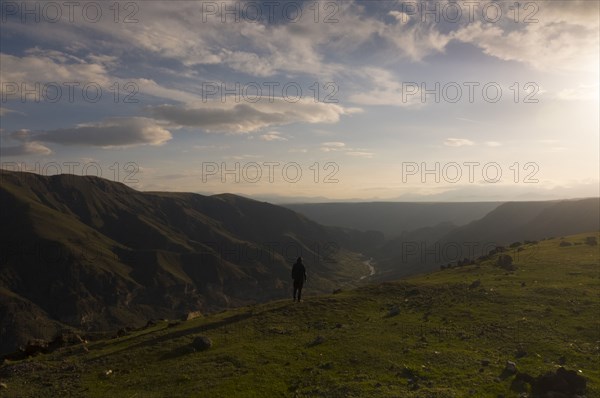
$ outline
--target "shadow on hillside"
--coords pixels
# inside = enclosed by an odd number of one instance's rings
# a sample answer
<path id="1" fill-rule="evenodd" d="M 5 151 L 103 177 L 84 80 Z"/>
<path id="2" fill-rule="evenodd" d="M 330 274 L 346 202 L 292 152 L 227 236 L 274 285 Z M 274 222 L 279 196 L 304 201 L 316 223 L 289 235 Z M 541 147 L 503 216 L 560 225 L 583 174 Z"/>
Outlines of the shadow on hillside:
<path id="1" fill-rule="evenodd" d="M 188 335 L 207 331 L 229 325 L 249 318 L 255 315 L 252 311 L 250 311 L 243 313 L 234 315 L 212 323 L 202 325 L 192 328 L 171 332 L 152 340 L 141 342 L 130 347 L 131 348 L 139 348 L 156 344 Z"/>
<path id="2" fill-rule="evenodd" d="M 163 361 L 164 360 L 175 359 L 180 357 L 186 355 L 196 352 L 196 351 L 192 346 L 188 345 L 183 345 L 185 346 L 178 347 L 169 352 L 164 354 L 159 357 L 159 360 Z"/>
<path id="3" fill-rule="evenodd" d="M 181 330 L 175 331 L 128 346 L 116 351 L 111 352 L 100 356 L 94 357 L 95 360 L 115 354 L 125 350 L 129 350 L 157 345 L 157 344 L 188 335 L 204 332 L 232 324 L 249 318 L 255 315 L 252 311 L 249 311 L 244 313 L 231 316 L 218 321 L 207 324 L 205 324 L 192 328 L 188 328 Z M 179 356 L 183 354 L 183 352 L 174 352 L 165 355 L 165 360 L 170 354 L 173 357 Z M 167 329 L 163 329 L 159 331 L 159 333 Z"/>

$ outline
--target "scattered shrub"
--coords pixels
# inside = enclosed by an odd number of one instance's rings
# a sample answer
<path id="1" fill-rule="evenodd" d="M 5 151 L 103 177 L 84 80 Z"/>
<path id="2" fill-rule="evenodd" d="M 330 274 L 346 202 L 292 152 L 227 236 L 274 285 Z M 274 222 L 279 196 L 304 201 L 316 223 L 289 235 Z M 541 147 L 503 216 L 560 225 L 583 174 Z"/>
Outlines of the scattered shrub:
<path id="1" fill-rule="evenodd" d="M 588 236 L 590 237 L 586 237 L 584 243 L 591 246 L 595 246 L 599 244 L 598 243 L 596 237 L 592 236 Z"/>
<path id="2" fill-rule="evenodd" d="M 504 268 L 509 269 L 513 268 L 513 259 L 510 255 L 504 254 L 503 254 L 498 257 L 497 261 L 497 265 Z"/>

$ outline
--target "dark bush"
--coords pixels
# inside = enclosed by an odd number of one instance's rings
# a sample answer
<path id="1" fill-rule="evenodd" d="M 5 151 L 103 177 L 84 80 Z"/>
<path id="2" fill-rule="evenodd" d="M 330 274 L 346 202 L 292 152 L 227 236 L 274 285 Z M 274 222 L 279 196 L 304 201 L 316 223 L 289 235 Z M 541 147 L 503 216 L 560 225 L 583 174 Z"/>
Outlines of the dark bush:
<path id="1" fill-rule="evenodd" d="M 594 246 L 598 245 L 598 243 L 596 237 L 592 236 L 590 236 L 585 238 L 585 244 L 592 246 Z"/>
<path id="2" fill-rule="evenodd" d="M 498 257 L 497 261 L 497 265 L 501 267 L 506 268 L 508 269 L 513 267 L 513 260 L 511 256 L 506 254 L 503 254 Z"/>

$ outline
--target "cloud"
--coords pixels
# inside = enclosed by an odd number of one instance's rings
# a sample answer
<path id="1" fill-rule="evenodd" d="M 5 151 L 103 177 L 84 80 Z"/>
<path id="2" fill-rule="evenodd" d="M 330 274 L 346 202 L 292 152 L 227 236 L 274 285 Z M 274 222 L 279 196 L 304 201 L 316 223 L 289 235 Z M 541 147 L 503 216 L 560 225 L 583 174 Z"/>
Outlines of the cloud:
<path id="1" fill-rule="evenodd" d="M 265 141 L 287 141 L 288 139 L 280 135 L 282 134 L 278 132 L 269 132 L 271 133 L 264 134 L 259 136 L 259 139 Z"/>
<path id="2" fill-rule="evenodd" d="M 498 147 L 502 145 L 500 142 L 494 141 L 489 141 L 485 143 L 486 146 L 491 147 Z"/>
<path id="3" fill-rule="evenodd" d="M 243 1 L 218 2 L 216 13 L 205 15 L 203 2 L 151 2 L 141 3 L 138 18 L 143 16 L 143 23 L 115 24 L 111 18 L 104 18 L 98 23 L 69 23 L 65 14 L 63 23 L 40 24 L 34 29 L 11 18 L 2 26 L 9 34 L 33 38 L 35 42 L 58 43 L 79 53 L 111 49 L 111 55 L 93 54 L 85 62 L 112 68 L 118 61 L 116 55 L 138 54 L 177 62 L 186 68 L 216 65 L 249 75 L 262 77 L 297 74 L 318 76 L 322 78 L 349 72 L 345 63 L 351 56 L 367 51 L 372 56 L 393 54 L 392 58 L 420 62 L 431 55 L 443 53 L 453 40 L 473 44 L 491 56 L 535 65 L 540 67 L 597 69 L 598 29 L 597 8 L 588 1 L 573 1 L 566 6 L 561 2 L 528 3 L 520 10 L 518 23 L 489 23 L 484 21 L 481 7 L 475 7 L 475 21 L 469 21 L 468 11 L 462 6 L 463 15 L 458 23 L 435 23 L 431 15 L 408 15 L 402 2 L 390 2 L 373 13 L 373 8 L 360 1 L 336 2 L 332 17 L 338 22 L 327 21 L 330 9 L 323 10 L 324 3 L 302 2 L 302 17 L 289 23 L 268 23 L 268 18 L 253 22 L 243 19 L 232 24 L 232 15 L 220 15 L 226 8 L 239 10 Z M 501 2 L 503 20 L 512 22 L 514 4 Z M 533 17 L 539 20 L 535 24 L 522 21 L 533 13 L 531 5 L 539 8 Z M 280 4 L 275 11 L 281 18 L 283 9 Z M 444 9 L 449 0 L 434 5 Z"/>
<path id="4" fill-rule="evenodd" d="M 350 156 L 357 157 L 367 158 L 371 158 L 373 157 L 373 153 L 372 152 L 354 151 L 349 151 L 345 153 Z"/>
<path id="5" fill-rule="evenodd" d="M 25 96 L 20 92 L 24 88 L 35 91 L 38 99 L 43 99 L 44 84 L 52 83 L 51 94 L 53 97 L 56 91 L 54 87 L 58 86 L 65 101 L 70 90 L 81 90 L 84 85 L 93 83 L 97 85 L 107 94 L 113 94 L 116 82 L 123 95 L 133 94 L 131 100 L 137 99 L 137 93 L 183 102 L 195 102 L 200 101 L 201 97 L 185 91 L 165 87 L 148 78 L 124 78 L 112 76 L 110 70 L 116 63 L 116 57 L 105 55 L 89 54 L 85 60 L 56 50 L 43 50 L 36 47 L 26 51 L 26 55 L 21 57 L 0 53 L 0 62 L 2 66 L 0 93 L 11 99 L 21 99 Z M 16 93 L 11 93 L 13 85 L 7 83 L 16 83 L 19 88 L 15 88 Z M 29 95 L 29 101 L 35 98 Z M 38 89 L 34 84 L 40 84 Z M 11 86 L 11 91 L 6 89 Z"/>
<path id="6" fill-rule="evenodd" d="M 336 2 L 334 10 L 319 2 L 304 2 L 302 16 L 293 22 L 269 23 L 269 16 L 260 21 L 252 22 L 243 19 L 232 24 L 232 15 L 221 15 L 222 10 L 239 8 L 243 1 L 219 1 L 216 14 L 204 15 L 204 2 L 190 2 L 180 1 L 176 3 L 146 2 L 140 5 L 140 23 L 115 24 L 110 17 L 82 28 L 81 23 L 64 21 L 54 24 L 38 24 L 35 30 L 10 18 L 3 27 L 12 34 L 31 38 L 36 42 L 57 43 L 78 52 L 111 48 L 111 55 L 96 55 L 92 62 L 101 63 L 110 69 L 116 62 L 113 54 L 126 55 L 132 52 L 178 62 L 186 68 L 216 65 L 252 76 L 266 77 L 281 74 L 297 74 L 317 76 L 324 80 L 338 73 L 344 73 L 348 70 L 342 63 L 334 62 L 330 54 L 335 53 L 342 57 L 364 50 L 375 40 L 385 44 L 386 49 L 381 48 L 382 53 L 392 47 L 396 55 L 418 61 L 430 54 L 442 51 L 451 37 L 438 31 L 435 25 L 414 20 L 403 22 L 397 17 L 387 21 L 371 14 L 361 1 Z M 280 18 L 284 11 L 280 3 L 276 11 Z M 226 17 L 228 22 L 224 25 L 221 18 Z M 263 18 L 268 13 L 263 8 Z"/>
<path id="7" fill-rule="evenodd" d="M 321 144 L 320 151 L 325 152 L 340 152 L 352 157 L 371 158 L 375 155 L 371 152 L 358 148 L 353 148 L 347 147 L 345 143 L 341 142 L 323 142 Z"/>
<path id="8" fill-rule="evenodd" d="M 395 45 L 396 49 L 402 53 L 407 59 L 417 62 L 422 60 L 432 54 L 444 52 L 446 46 L 453 38 L 451 34 L 445 34 L 440 32 L 436 26 L 435 22 L 424 22 L 417 18 L 404 19 L 405 14 L 401 12 L 397 13 L 393 12 L 389 12 L 396 20 L 394 24 L 384 24 L 381 34 Z"/>
<path id="9" fill-rule="evenodd" d="M 345 143 L 341 142 L 323 142 L 321 145 L 320 149 L 322 152 L 326 152 L 343 151 L 345 148 Z"/>
<path id="10" fill-rule="evenodd" d="M 359 92 L 350 95 L 349 100 L 354 103 L 362 105 L 376 105 L 407 107 L 420 107 L 424 105 L 421 98 L 421 90 L 417 83 L 407 82 L 400 83 L 390 71 L 377 67 L 366 67 L 362 69 L 362 75 L 371 77 L 368 85 L 373 88 L 367 91 Z"/>
<path id="11" fill-rule="evenodd" d="M 521 17 L 528 15 L 538 20 L 534 22 L 514 24 L 512 29 L 502 29 L 502 25 L 485 23 L 478 21 L 465 25 L 452 33 L 452 37 L 459 41 L 472 44 L 482 49 L 485 54 L 507 61 L 515 61 L 530 65 L 539 70 L 598 72 L 598 48 L 600 44 L 598 33 L 599 26 L 597 8 L 587 1 L 570 1 L 567 7 L 561 2 L 531 3 Z M 503 5 L 503 15 L 511 15 L 507 3 Z"/>
<path id="12" fill-rule="evenodd" d="M 14 140 L 24 142 L 31 141 L 30 137 L 31 135 L 31 131 L 27 129 L 19 129 L 21 130 L 14 131 L 9 134 L 9 137 Z"/>
<path id="13" fill-rule="evenodd" d="M 48 155 L 52 153 L 51 149 L 36 141 L 31 141 L 15 146 L 6 147 L 2 146 L 0 149 L 0 154 L 4 157 L 35 155 Z"/>
<path id="14" fill-rule="evenodd" d="M 94 146 L 107 148 L 114 147 L 128 147 L 142 145 L 160 145 L 170 140 L 172 137 L 171 133 L 152 119 L 140 117 L 116 117 L 107 119 L 101 122 L 80 124 L 72 128 L 62 128 L 38 133 L 34 135 L 35 139 L 40 141 L 57 143 L 65 145 L 77 145 Z"/>
<path id="15" fill-rule="evenodd" d="M 279 73 L 297 73 L 313 75 L 322 78 L 343 70 L 342 66 L 327 60 L 326 54 L 332 49 L 350 51 L 368 40 L 382 29 L 384 25 L 372 18 L 363 18 L 364 10 L 353 2 L 336 4 L 336 15 L 342 23 L 323 23 L 327 13 L 319 16 L 320 22 L 315 24 L 313 14 L 308 8 L 322 8 L 322 4 L 303 3 L 304 15 L 293 23 L 255 23 L 242 20 L 236 23 L 227 23 L 227 29 L 223 29 L 221 11 L 226 7 L 234 8 L 242 3 L 235 1 L 229 3 L 221 2 L 215 15 L 211 15 L 199 24 L 203 6 L 201 2 L 177 2 L 178 8 L 153 2 L 144 7 L 144 24 L 137 24 L 126 29 L 117 30 L 104 26 L 93 26 L 104 33 L 120 37 L 126 42 L 133 43 L 138 47 L 164 57 L 178 60 L 186 66 L 205 65 L 220 65 L 248 75 L 264 77 L 273 76 Z M 280 15 L 283 10 L 278 6 Z"/>
<path id="16" fill-rule="evenodd" d="M 3 107 L 0 107 L 0 116 L 5 116 L 11 113 L 19 114 L 22 115 L 26 115 L 22 112 L 21 112 Z"/>
<path id="17" fill-rule="evenodd" d="M 114 24 L 110 17 L 93 24 L 86 23 L 85 29 L 77 22 L 73 23 L 39 24 L 34 30 L 14 20 L 7 21 L 6 29 L 16 35 L 27 35 L 35 39 L 61 43 L 81 50 L 111 46 L 116 53 L 124 54 L 133 50 L 147 55 L 151 54 L 166 59 L 175 60 L 187 67 L 202 65 L 220 65 L 256 76 L 269 76 L 281 70 L 308 71 L 317 75 L 327 68 L 316 48 L 327 40 L 324 36 L 317 40 L 320 32 L 315 32 L 306 37 L 295 32 L 301 25 L 313 29 L 325 24 L 315 24 L 307 11 L 297 25 L 254 23 L 246 21 L 228 23 L 225 30 L 219 13 L 203 18 L 203 2 L 181 2 L 166 4 L 148 2 L 140 5 L 139 18 L 143 12 L 143 23 Z M 239 7 L 241 3 L 237 1 L 229 2 L 218 2 L 219 7 Z M 325 27 L 332 31 L 335 26 Z"/>
<path id="18" fill-rule="evenodd" d="M 239 104 L 230 109 L 208 108 L 188 108 L 184 106 L 176 105 L 163 105 L 150 108 L 151 113 L 153 117 L 177 125 L 191 127 L 200 127 L 209 132 L 219 131 L 245 133 L 255 131 L 268 126 L 285 124 L 286 120 L 282 114 L 262 112 L 252 106 L 245 104 Z"/>
<path id="19" fill-rule="evenodd" d="M 164 121 L 177 126 L 198 127 L 208 132 L 249 133 L 273 126 L 279 126 L 296 123 L 335 123 L 339 121 L 340 116 L 352 114 L 361 111 L 356 108 L 344 108 L 336 104 L 314 102 L 307 100 L 302 100 L 292 103 L 281 100 L 270 102 L 266 100 L 253 103 L 232 104 L 226 103 L 212 103 L 204 107 L 191 107 L 187 105 L 161 105 L 148 108 L 153 118 Z"/>
<path id="20" fill-rule="evenodd" d="M 579 85 L 579 86 L 572 88 L 563 89 L 553 94 L 551 97 L 558 100 L 569 101 L 584 101 L 599 100 L 599 85 Z"/>
<path id="21" fill-rule="evenodd" d="M 57 51 L 51 50 L 42 50 L 36 47 L 26 51 L 26 55 L 22 57 L 15 56 L 8 54 L 0 53 L 0 61 L 2 65 L 2 70 L 1 79 L 3 83 L 16 83 L 20 85 L 24 83 L 30 84 L 27 88 L 31 89 L 33 83 L 39 83 L 56 82 L 59 86 L 65 82 L 94 82 L 100 84 L 105 84 L 109 81 L 106 68 L 101 64 L 90 62 L 80 58 Z"/>
<path id="22" fill-rule="evenodd" d="M 470 140 L 466 139 L 456 138 L 447 138 L 444 142 L 444 146 L 455 147 L 470 146 L 474 145 L 474 142 Z"/>

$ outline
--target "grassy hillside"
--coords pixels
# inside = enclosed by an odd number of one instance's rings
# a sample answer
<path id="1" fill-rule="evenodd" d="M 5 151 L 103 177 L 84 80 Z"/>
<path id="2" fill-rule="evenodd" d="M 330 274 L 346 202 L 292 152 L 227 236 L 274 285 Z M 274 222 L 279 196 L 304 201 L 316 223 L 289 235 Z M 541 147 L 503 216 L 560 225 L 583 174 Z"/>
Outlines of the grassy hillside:
<path id="1" fill-rule="evenodd" d="M 586 198 L 582 199 L 528 202 L 508 202 L 499 206 L 480 219 L 454 229 L 447 222 L 434 227 L 415 230 L 389 241 L 382 247 L 378 258 L 380 267 L 379 277 L 388 280 L 438 269 L 442 264 L 455 263 L 466 258 L 470 260 L 486 254 L 495 246 L 507 246 L 517 241 L 532 240 L 576 234 L 581 231 L 600 231 L 600 198 Z"/>
<path id="2" fill-rule="evenodd" d="M 572 246 L 561 246 L 558 238 L 525 245 L 514 257 L 515 270 L 506 270 L 495 265 L 496 256 L 481 263 L 324 296 L 308 297 L 302 304 L 284 300 L 239 309 L 180 323 L 162 321 L 154 326 L 117 338 L 63 348 L 53 353 L 15 362 L 6 361 L 0 372 L 5 388 L 0 391 L 6 397 L 78 396 L 93 397 L 376 397 L 518 397 L 528 386 L 518 386 L 513 375 L 503 372 L 507 360 L 515 361 L 518 371 L 534 376 L 556 369 L 559 363 L 588 379 L 587 397 L 600 397 L 599 247 L 583 244 L 587 236 L 600 237 L 597 232 L 564 237 Z M 192 343 L 199 335 L 211 338 L 213 345 L 206 350 L 193 350 Z"/>

